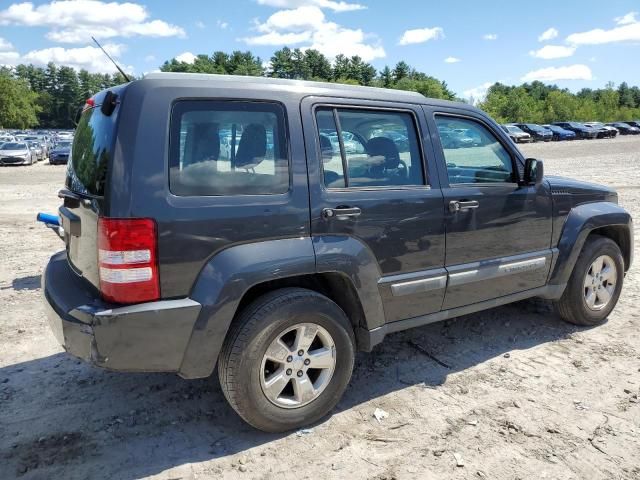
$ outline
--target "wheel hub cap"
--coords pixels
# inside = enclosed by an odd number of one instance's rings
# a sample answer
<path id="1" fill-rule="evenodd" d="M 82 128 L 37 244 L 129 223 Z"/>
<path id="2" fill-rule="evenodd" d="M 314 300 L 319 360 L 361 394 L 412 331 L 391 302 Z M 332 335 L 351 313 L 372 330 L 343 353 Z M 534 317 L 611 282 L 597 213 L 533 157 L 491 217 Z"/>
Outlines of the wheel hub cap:
<path id="1" fill-rule="evenodd" d="M 595 259 L 587 272 L 584 283 L 584 296 L 585 302 L 588 308 L 594 311 L 598 311 L 603 309 L 610 303 L 615 291 L 617 279 L 617 270 L 616 265 L 613 259 L 606 254 Z"/>
<path id="2" fill-rule="evenodd" d="M 335 344 L 328 331 L 319 325 L 311 323 L 301 323 L 288 328 L 276 336 L 267 348 L 263 357 L 260 373 L 261 386 L 264 394 L 271 403 L 283 408 L 296 408 L 301 407 L 313 401 L 323 392 L 330 382 L 335 368 L 336 360 Z"/>

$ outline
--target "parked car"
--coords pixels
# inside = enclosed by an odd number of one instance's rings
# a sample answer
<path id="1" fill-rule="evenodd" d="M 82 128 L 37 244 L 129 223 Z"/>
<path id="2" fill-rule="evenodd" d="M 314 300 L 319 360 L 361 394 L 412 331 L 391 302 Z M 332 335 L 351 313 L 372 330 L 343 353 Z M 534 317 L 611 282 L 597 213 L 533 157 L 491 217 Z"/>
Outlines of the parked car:
<path id="1" fill-rule="evenodd" d="M 16 142 L 16 138 L 14 136 L 10 135 L 0 135 L 0 144 L 8 142 Z"/>
<path id="2" fill-rule="evenodd" d="M 584 125 L 597 131 L 597 138 L 613 138 L 617 136 L 618 130 L 613 127 L 605 125 L 604 123 L 598 122 L 585 122 Z"/>
<path id="3" fill-rule="evenodd" d="M 42 146 L 38 141 L 32 140 L 25 140 L 25 142 L 34 153 L 35 151 L 36 157 L 36 161 L 42 161 L 44 158 L 44 154 Z"/>
<path id="4" fill-rule="evenodd" d="M 30 165 L 37 162 L 37 153 L 25 142 L 7 142 L 0 145 L 0 165 Z"/>
<path id="5" fill-rule="evenodd" d="M 507 134 L 515 143 L 529 143 L 534 140 L 530 134 L 523 131 L 515 125 L 501 125 L 501 127 Z"/>
<path id="6" fill-rule="evenodd" d="M 552 132 L 552 140 L 557 141 L 568 140 L 572 140 L 576 139 L 576 133 L 570 130 L 565 129 L 556 125 L 546 124 L 542 127 Z"/>
<path id="7" fill-rule="evenodd" d="M 640 128 L 632 126 L 630 124 L 622 122 L 615 122 L 606 124 L 615 128 L 619 131 L 620 135 L 633 135 L 640 134 Z"/>
<path id="8" fill-rule="evenodd" d="M 640 120 L 636 120 L 632 121 L 628 121 L 624 122 L 631 126 L 638 128 L 640 128 Z"/>
<path id="9" fill-rule="evenodd" d="M 524 157 L 499 125 L 471 105 L 427 98 L 415 92 L 255 77 L 159 73 L 96 94 L 80 116 L 59 211 L 66 248 L 51 258 L 42 275 L 43 300 L 52 331 L 67 352 L 108 370 L 174 372 L 187 379 L 209 377 L 216 366 L 225 398 L 244 420 L 259 429 L 278 433 L 314 423 L 331 411 L 349 384 L 357 350 L 369 351 L 391 333 L 529 298 L 542 297 L 554 301 L 560 316 L 571 323 L 594 326 L 603 322 L 615 307 L 633 256 L 633 222 L 612 188 L 554 176 L 545 177 L 542 161 Z M 366 141 L 364 153 L 353 157 L 329 148 L 340 160 L 326 159 L 326 131 L 349 132 Z M 242 130 L 232 169 L 218 163 L 217 128 Z M 460 130 L 480 144 L 448 148 L 441 133 Z M 385 131 L 401 132 L 413 147 L 401 153 Z M 272 154 L 267 154 L 267 132 L 274 138 Z"/>
<path id="10" fill-rule="evenodd" d="M 517 123 L 514 125 L 526 132 L 530 134 L 535 141 L 551 141 L 553 137 L 553 133 L 539 125 L 530 123 Z"/>
<path id="11" fill-rule="evenodd" d="M 595 130 L 585 126 L 585 125 L 578 122 L 554 122 L 553 124 L 561 127 L 564 129 L 572 131 L 575 133 L 578 139 L 592 139 L 597 138 L 598 133 Z"/>
<path id="12" fill-rule="evenodd" d="M 68 160 L 71 150 L 71 143 L 69 142 L 60 141 L 54 146 L 50 152 L 49 157 L 49 162 L 51 165 L 62 164 L 67 164 Z"/>

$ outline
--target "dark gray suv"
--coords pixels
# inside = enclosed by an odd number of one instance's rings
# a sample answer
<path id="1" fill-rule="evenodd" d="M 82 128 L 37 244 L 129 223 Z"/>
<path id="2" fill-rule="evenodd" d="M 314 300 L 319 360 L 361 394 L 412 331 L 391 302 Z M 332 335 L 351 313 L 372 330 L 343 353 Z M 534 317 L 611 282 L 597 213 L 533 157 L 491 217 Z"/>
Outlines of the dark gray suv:
<path id="1" fill-rule="evenodd" d="M 317 421 L 334 407 L 349 384 L 356 350 L 370 351 L 390 333 L 532 297 L 553 299 L 561 317 L 578 325 L 602 323 L 616 304 L 632 257 L 633 233 L 631 216 L 618 205 L 616 193 L 610 188 L 544 175 L 542 161 L 525 159 L 504 131 L 484 113 L 468 105 L 428 99 L 417 93 L 332 84 L 243 77 L 183 74 L 156 74 L 98 94 L 88 101 L 77 126 L 60 213 L 66 250 L 53 255 L 42 277 L 48 317 L 55 335 L 68 352 L 103 368 L 122 371 L 175 372 L 185 378 L 208 377 L 216 366 L 224 394 L 238 414 L 254 427 L 267 431 L 284 431 Z M 454 132 L 466 142 L 444 142 L 441 132 Z"/>

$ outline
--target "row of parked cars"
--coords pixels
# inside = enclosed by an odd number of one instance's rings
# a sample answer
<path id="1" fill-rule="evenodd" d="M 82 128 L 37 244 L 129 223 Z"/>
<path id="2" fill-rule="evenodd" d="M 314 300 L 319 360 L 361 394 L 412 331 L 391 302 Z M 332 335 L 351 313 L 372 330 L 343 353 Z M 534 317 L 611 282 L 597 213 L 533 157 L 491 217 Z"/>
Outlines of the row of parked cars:
<path id="1" fill-rule="evenodd" d="M 0 166 L 9 165 L 31 165 L 48 158 L 50 164 L 66 164 L 69 157 L 73 140 L 73 131 L 14 131 L 0 130 Z"/>
<path id="2" fill-rule="evenodd" d="M 636 135 L 640 134 L 640 120 L 635 121 L 605 123 L 599 122 L 558 122 L 542 125 L 530 123 L 515 123 L 502 125 L 503 130 L 509 135 L 514 142 L 519 143 L 526 143 L 538 141 L 553 141 L 583 139 L 606 138 L 613 138 L 619 135 Z"/>

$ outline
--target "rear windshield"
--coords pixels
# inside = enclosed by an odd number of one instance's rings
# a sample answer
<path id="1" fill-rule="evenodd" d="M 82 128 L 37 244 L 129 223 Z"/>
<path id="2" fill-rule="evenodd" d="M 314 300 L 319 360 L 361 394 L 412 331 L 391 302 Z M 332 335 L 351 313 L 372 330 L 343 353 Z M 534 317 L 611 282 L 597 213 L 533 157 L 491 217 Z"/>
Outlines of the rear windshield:
<path id="1" fill-rule="evenodd" d="M 67 187 L 78 193 L 103 197 L 108 168 L 114 147 L 116 127 L 119 105 L 110 116 L 106 116 L 101 112 L 100 107 L 90 108 L 83 112 L 76 128 L 72 151 L 71 161 L 69 162 L 67 178 Z"/>

